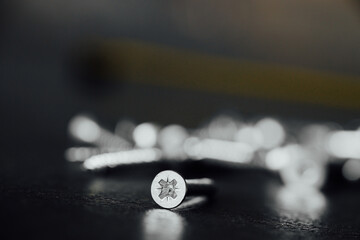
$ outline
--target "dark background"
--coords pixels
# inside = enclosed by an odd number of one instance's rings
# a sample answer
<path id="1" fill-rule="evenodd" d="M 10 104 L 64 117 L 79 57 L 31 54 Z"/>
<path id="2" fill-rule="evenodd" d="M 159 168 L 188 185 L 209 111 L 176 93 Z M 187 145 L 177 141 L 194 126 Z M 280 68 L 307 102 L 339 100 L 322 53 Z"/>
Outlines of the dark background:
<path id="1" fill-rule="evenodd" d="M 1 116 L 0 201 L 2 232 L 10 238 L 20 237 L 62 239 L 66 238 L 139 239 L 216 239 L 220 238 L 269 239 L 303 238 L 308 239 L 335 239 L 360 238 L 359 183 L 347 184 L 338 177 L 338 167 L 332 167 L 330 173 L 334 176 L 325 187 L 326 206 L 321 213 L 294 211 L 276 203 L 276 193 L 283 187 L 278 175 L 262 170 L 225 167 L 202 163 L 179 165 L 156 164 L 130 167 L 105 174 L 92 174 L 81 171 L 77 165 L 67 163 L 63 157 L 65 148 L 73 145 L 67 135 L 67 123 L 74 114 L 85 111 L 94 114 L 103 125 L 111 129 L 120 117 L 129 117 L 138 122 L 153 121 L 162 124 L 179 123 L 189 127 L 195 127 L 220 111 L 227 110 L 239 113 L 245 120 L 267 115 L 275 116 L 286 122 L 337 122 L 347 128 L 353 128 L 359 109 L 344 109 L 314 104 L 254 98 L 136 83 L 122 79 L 107 81 L 97 77 L 92 79 L 89 65 L 83 65 L 78 53 L 82 46 L 100 39 L 132 39 L 247 60 L 326 71 L 332 73 L 356 76 L 360 74 L 360 50 L 359 5 L 358 1 L 241 1 L 89 1 L 37 1 L 0 1 L 0 106 Z M 188 177 L 212 177 L 216 180 L 219 190 L 215 198 L 199 207 L 171 212 L 157 209 L 150 196 L 149 187 L 153 177 L 159 170 L 173 168 Z M 159 226 L 175 231 L 159 231 Z"/>

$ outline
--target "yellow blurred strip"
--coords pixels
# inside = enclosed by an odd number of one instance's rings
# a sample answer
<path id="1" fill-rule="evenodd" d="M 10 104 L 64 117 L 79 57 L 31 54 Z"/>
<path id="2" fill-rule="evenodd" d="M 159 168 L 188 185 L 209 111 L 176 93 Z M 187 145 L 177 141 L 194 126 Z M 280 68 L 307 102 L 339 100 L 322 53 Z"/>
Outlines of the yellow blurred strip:
<path id="1" fill-rule="evenodd" d="M 107 62 L 108 70 L 123 80 L 140 83 L 152 84 L 187 89 L 198 90 L 224 94 L 287 101 L 313 104 L 350 109 L 360 109 L 360 78 L 358 77 L 284 66 L 243 61 L 223 57 L 200 54 L 184 50 L 138 42 L 114 40 L 104 42 L 99 50 Z"/>

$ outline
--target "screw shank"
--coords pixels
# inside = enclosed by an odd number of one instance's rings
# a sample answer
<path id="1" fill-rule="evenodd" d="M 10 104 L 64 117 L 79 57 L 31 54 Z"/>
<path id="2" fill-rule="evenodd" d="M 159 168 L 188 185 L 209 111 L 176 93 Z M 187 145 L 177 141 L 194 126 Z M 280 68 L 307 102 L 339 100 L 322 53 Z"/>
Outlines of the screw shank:
<path id="1" fill-rule="evenodd" d="M 214 194 L 216 189 L 215 188 L 214 181 L 210 179 L 206 178 L 201 178 L 203 179 L 186 179 L 187 191 L 187 196 L 196 195 L 204 195 L 209 196 Z"/>

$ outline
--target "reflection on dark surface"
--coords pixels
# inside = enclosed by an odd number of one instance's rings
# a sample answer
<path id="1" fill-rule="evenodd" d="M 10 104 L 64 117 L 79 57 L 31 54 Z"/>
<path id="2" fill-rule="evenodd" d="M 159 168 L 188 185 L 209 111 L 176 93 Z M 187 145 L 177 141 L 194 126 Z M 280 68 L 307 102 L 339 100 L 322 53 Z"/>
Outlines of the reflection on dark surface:
<path id="1" fill-rule="evenodd" d="M 107 189 L 109 189 L 109 185 L 112 183 L 108 180 L 104 181 L 106 180 L 100 178 L 96 178 L 92 180 L 91 180 L 87 186 L 87 189 L 84 190 L 88 191 L 91 194 L 98 194 L 105 191 Z"/>
<path id="2" fill-rule="evenodd" d="M 291 218 L 298 219 L 305 219 L 309 218 L 312 220 L 316 220 L 320 219 L 326 208 L 326 198 L 321 192 L 314 188 L 298 185 L 292 186 L 284 186 L 279 188 L 276 193 L 276 203 L 280 210 L 279 213 L 283 215 L 286 215 Z"/>
<path id="3" fill-rule="evenodd" d="M 183 217 L 176 213 L 168 210 L 160 209 L 154 209 L 147 211 L 143 217 L 143 223 L 142 227 L 143 233 L 143 240 L 180 240 L 183 238 L 183 234 L 185 226 L 185 221 Z"/>
<path id="4" fill-rule="evenodd" d="M 190 197 L 186 199 L 185 200 L 182 204 L 175 208 L 174 210 L 177 211 L 185 210 L 199 207 L 205 204 L 207 201 L 208 200 L 207 197 L 203 196 L 197 196 L 195 197 Z"/>

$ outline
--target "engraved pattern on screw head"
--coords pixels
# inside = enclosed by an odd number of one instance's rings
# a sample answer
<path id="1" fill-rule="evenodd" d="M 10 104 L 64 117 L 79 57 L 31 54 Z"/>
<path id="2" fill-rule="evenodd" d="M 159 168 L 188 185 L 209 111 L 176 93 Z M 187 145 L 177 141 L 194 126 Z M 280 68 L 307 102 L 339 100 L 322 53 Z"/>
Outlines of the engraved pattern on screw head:
<path id="1" fill-rule="evenodd" d="M 169 182 L 168 178 L 166 181 L 162 179 L 159 182 L 159 183 L 161 186 L 160 190 L 161 190 L 160 194 L 159 195 L 160 199 L 162 199 L 166 197 L 172 197 L 174 200 L 177 196 L 176 191 L 177 187 L 176 186 L 177 182 L 174 178 L 173 180 Z"/>
<path id="2" fill-rule="evenodd" d="M 185 180 L 182 176 L 175 172 L 170 170 L 166 170 L 161 172 L 155 176 L 151 186 L 151 194 L 154 201 L 160 206 L 167 209 L 174 208 L 181 204 L 184 199 L 186 194 L 187 188 Z"/>

